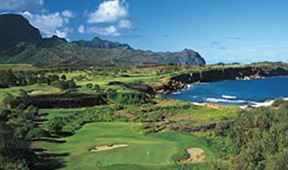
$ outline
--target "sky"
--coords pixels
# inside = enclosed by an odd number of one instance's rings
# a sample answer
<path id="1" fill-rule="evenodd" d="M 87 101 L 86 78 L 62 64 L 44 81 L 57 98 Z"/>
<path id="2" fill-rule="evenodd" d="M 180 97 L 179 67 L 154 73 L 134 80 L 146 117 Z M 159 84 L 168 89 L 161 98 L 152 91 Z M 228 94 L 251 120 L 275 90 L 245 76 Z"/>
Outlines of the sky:
<path id="1" fill-rule="evenodd" d="M 208 63 L 217 63 L 222 62 L 229 63 L 233 62 L 248 63 L 260 61 L 288 61 L 288 0 L 282 0 L 272 1 L 270 0 L 209 0 L 0 0 L 0 13 L 16 13 L 25 16 L 35 27 L 39 28 L 44 37 L 50 37 L 54 35 L 68 39 L 70 41 L 83 39 L 90 40 L 96 36 L 104 39 L 126 43 L 137 49 L 141 49 L 157 51 L 180 51 L 186 48 L 192 49 L 198 52 L 206 59 Z"/>

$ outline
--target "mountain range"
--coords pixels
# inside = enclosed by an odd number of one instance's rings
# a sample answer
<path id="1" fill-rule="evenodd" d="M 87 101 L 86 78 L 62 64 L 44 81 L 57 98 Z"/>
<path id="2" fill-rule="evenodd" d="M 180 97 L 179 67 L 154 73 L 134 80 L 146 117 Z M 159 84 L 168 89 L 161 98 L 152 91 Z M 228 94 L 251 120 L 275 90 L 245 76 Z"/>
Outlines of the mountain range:
<path id="1" fill-rule="evenodd" d="M 78 65 L 83 66 L 97 65 L 106 66 L 114 66 L 147 65 L 173 64 L 176 65 L 205 65 L 205 61 L 200 54 L 190 49 L 186 49 L 180 52 L 157 52 L 135 49 L 127 44 L 123 44 L 116 42 L 107 41 L 96 37 L 89 41 L 82 40 L 69 42 L 63 38 L 55 36 L 48 38 L 43 38 L 39 30 L 31 25 L 27 19 L 20 15 L 14 14 L 2 14 L 0 17 L 0 63 L 5 64 L 19 64 L 17 63 L 31 64 L 39 66 L 74 66 Z"/>

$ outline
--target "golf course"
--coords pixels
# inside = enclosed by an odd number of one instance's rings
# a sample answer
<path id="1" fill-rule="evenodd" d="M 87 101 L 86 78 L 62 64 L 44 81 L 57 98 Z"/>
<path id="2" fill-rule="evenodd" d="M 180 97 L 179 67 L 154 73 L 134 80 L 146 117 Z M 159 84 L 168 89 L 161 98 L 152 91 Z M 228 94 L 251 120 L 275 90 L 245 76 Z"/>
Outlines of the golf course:
<path id="1" fill-rule="evenodd" d="M 200 148 L 205 151 L 205 159 L 199 162 L 204 162 L 207 160 L 212 160 L 216 158 L 215 148 L 208 143 L 204 138 L 194 136 L 187 134 L 182 134 L 170 132 L 164 132 L 159 134 L 143 135 L 142 125 L 139 123 L 119 123 L 115 122 L 113 123 L 94 123 L 86 125 L 75 135 L 64 139 L 66 142 L 63 144 L 57 144 L 41 143 L 42 146 L 49 149 L 50 152 L 57 153 L 69 153 L 67 157 L 63 160 L 67 161 L 67 169 L 85 169 L 89 170 L 95 169 L 95 166 L 103 166 L 109 169 L 117 169 L 117 165 L 121 165 L 123 167 L 132 167 L 129 169 L 135 169 L 138 167 L 155 167 L 155 169 L 159 169 L 175 165 L 175 160 L 172 158 L 179 156 L 180 159 L 182 153 L 184 160 L 185 149 L 191 147 Z M 109 144 L 126 144 L 128 147 L 96 152 L 91 152 L 90 149 L 97 145 L 107 145 Z"/>

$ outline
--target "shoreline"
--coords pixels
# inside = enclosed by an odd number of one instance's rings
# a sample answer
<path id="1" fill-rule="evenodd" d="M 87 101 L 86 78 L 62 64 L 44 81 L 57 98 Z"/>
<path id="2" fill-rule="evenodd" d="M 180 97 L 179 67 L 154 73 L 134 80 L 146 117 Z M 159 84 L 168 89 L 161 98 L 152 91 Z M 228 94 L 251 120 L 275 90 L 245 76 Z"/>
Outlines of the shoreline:
<path id="1" fill-rule="evenodd" d="M 288 76 L 288 64 L 273 64 L 268 67 L 266 66 L 260 66 L 250 65 L 235 67 L 221 67 L 203 68 L 199 70 L 181 74 L 170 78 L 168 82 L 163 84 L 159 86 L 153 87 L 154 91 L 158 94 L 163 94 L 165 95 L 185 89 L 190 86 L 196 83 L 208 83 L 229 80 L 259 80 L 268 78 L 273 77 L 284 76 Z"/>
<path id="2" fill-rule="evenodd" d="M 288 96 L 277 97 L 273 99 L 268 99 L 261 101 L 246 100 L 238 98 L 237 96 L 231 96 L 223 94 L 222 96 L 217 98 L 213 98 L 209 97 L 201 99 L 198 101 L 196 100 L 192 101 L 187 99 L 184 101 L 188 101 L 192 102 L 192 104 L 200 106 L 208 106 L 213 105 L 226 106 L 228 105 L 239 106 L 239 108 L 244 109 L 251 108 L 270 107 L 274 104 L 275 101 L 279 100 L 288 101 Z M 170 94 L 177 94 L 181 93 L 185 90 L 189 90 L 194 84 L 198 84 L 201 82 L 198 82 L 194 83 L 185 85 L 185 88 L 179 89 L 181 90 L 170 92 L 172 93 L 165 94 L 166 96 Z M 263 77 L 260 79 L 252 79 L 246 80 L 248 79 L 239 80 L 235 80 L 238 81 L 243 81 L 256 80 L 271 79 L 279 77 L 284 77 L 282 78 L 288 77 L 287 75 L 280 75 L 276 76 L 271 76 Z M 224 81 L 235 81 L 233 80 L 221 80 Z M 214 83 L 212 82 L 202 82 L 205 83 Z M 173 99 L 176 100 L 182 100 L 180 99 Z"/>
<path id="3" fill-rule="evenodd" d="M 275 102 L 279 100 L 288 101 L 288 97 L 283 97 L 279 98 L 270 100 L 268 100 L 261 102 L 253 101 L 249 101 L 250 104 L 245 104 L 241 105 L 241 104 L 236 105 L 238 104 L 233 104 L 212 102 L 191 102 L 191 104 L 198 106 L 211 106 L 209 105 L 225 106 L 230 105 L 237 106 L 242 109 L 255 108 L 267 107 L 271 107 Z"/>

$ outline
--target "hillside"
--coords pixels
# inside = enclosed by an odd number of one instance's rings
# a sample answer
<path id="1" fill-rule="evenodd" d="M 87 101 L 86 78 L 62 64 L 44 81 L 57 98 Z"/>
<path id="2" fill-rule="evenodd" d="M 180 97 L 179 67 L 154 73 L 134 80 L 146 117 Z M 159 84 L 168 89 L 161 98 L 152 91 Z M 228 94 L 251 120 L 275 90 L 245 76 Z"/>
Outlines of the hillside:
<path id="1" fill-rule="evenodd" d="M 79 40 L 81 41 L 69 42 L 64 39 L 54 36 L 50 38 L 42 38 L 38 29 L 31 26 L 25 18 L 19 15 L 9 14 L 0 15 L 0 24 L 1 22 L 0 34 L 1 38 L 0 43 L 0 63 L 5 64 L 31 64 L 41 66 L 72 66 L 80 65 L 78 66 L 97 65 L 120 66 L 154 64 L 163 64 L 192 65 L 205 65 L 205 60 L 200 55 L 200 54 L 190 49 L 186 49 L 180 52 L 158 52 L 139 50 L 134 49 L 127 44 L 123 44 L 100 39 L 101 38 L 96 37 L 90 41 Z"/>
<path id="2" fill-rule="evenodd" d="M 39 30 L 30 25 L 30 24 L 26 19 L 19 15 L 9 14 L 2 14 L 4 15 L 0 15 L 0 26 L 1 24 L 0 33 L 1 37 L 0 42 L 0 50 L 3 50 L 8 49 L 15 46 L 20 42 L 25 42 L 36 43 L 41 40 L 41 36 Z"/>

